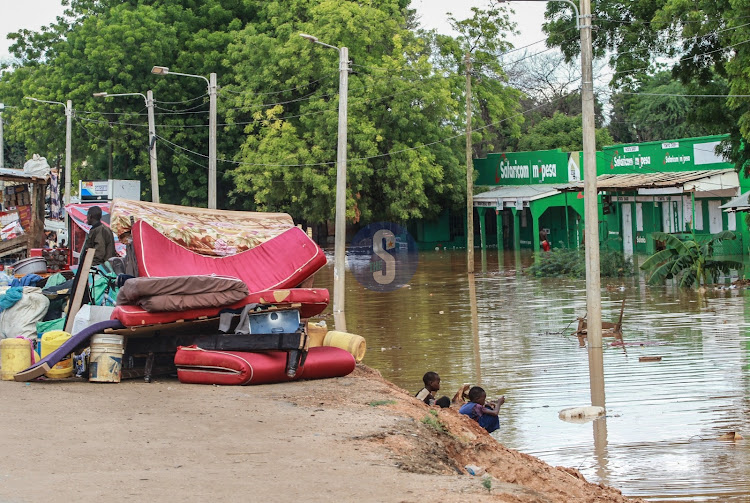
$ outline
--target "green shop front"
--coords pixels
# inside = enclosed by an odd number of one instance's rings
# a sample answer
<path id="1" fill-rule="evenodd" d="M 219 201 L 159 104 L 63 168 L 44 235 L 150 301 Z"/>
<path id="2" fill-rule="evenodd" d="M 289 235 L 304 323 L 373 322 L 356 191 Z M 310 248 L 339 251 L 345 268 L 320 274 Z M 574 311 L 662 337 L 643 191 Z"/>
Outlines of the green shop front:
<path id="1" fill-rule="evenodd" d="M 480 245 L 483 249 L 487 247 L 487 228 L 494 220 L 498 248 L 516 250 L 526 248 L 538 250 L 540 246 L 540 232 L 545 230 L 549 242 L 554 246 L 577 247 L 583 236 L 583 202 L 582 193 L 565 190 L 569 185 L 581 181 L 581 152 L 568 153 L 557 150 L 525 152 L 489 154 L 486 159 L 474 159 L 474 168 L 478 172 L 477 187 L 473 202 L 479 221 Z"/>
<path id="2" fill-rule="evenodd" d="M 748 230 L 744 224 L 738 224 L 735 214 L 722 211 L 720 206 L 750 187 L 746 178 L 739 176 L 733 165 L 716 152 L 725 135 L 704 137 L 604 147 L 597 155 L 597 187 L 601 195 L 600 216 L 600 234 L 603 246 L 622 251 L 629 256 L 635 252 L 652 254 L 658 245 L 652 238 L 652 232 L 665 232 L 684 237 L 693 232 L 698 240 L 725 230 L 736 231 L 738 240 L 721 242 L 717 254 L 742 254 L 743 243 L 748 243 Z M 568 186 L 574 190 L 582 187 L 581 183 Z"/>

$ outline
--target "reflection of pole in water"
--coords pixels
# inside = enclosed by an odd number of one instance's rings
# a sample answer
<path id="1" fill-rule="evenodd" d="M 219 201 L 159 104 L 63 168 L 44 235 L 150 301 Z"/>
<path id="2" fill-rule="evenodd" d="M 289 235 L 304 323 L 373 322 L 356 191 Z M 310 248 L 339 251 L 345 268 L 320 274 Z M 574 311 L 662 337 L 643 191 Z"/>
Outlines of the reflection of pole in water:
<path id="1" fill-rule="evenodd" d="M 486 249 L 482 249 L 481 252 L 481 269 L 482 273 L 486 273 L 487 271 L 487 253 Z"/>
<path id="2" fill-rule="evenodd" d="M 600 482 L 609 485 L 608 453 L 607 450 L 608 443 L 607 436 L 607 430 L 606 415 L 596 419 L 592 422 L 593 426 L 594 444 L 594 453 L 596 460 L 596 473 Z"/>
<path id="3" fill-rule="evenodd" d="M 587 344 L 589 364 L 590 381 L 590 385 L 592 401 L 592 405 L 605 407 L 605 392 L 603 370 L 603 353 L 601 343 L 601 322 L 599 322 L 599 342 L 598 347 L 591 341 L 592 323 L 587 323 L 588 340 Z"/>
<path id="4" fill-rule="evenodd" d="M 333 313 L 334 318 L 334 322 L 336 331 L 347 332 L 346 325 L 346 320 L 345 315 L 343 311 Z"/>
<path id="5" fill-rule="evenodd" d="M 474 356 L 475 372 L 476 382 L 481 384 L 481 365 L 479 339 L 478 317 L 476 287 L 474 274 L 470 273 L 468 277 L 471 314 L 471 320 L 473 340 Z"/>

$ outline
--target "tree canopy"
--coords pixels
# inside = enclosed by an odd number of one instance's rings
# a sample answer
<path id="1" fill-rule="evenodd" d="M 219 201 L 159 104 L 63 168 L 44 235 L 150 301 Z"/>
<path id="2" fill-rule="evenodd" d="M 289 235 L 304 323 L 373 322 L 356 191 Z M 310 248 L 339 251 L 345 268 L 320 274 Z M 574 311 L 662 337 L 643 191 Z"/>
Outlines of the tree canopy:
<path id="1" fill-rule="evenodd" d="M 327 44 L 349 48 L 347 219 L 352 223 L 360 220 L 430 218 L 446 208 L 463 206 L 465 188 L 463 52 L 471 51 L 475 62 L 474 100 L 477 155 L 492 151 L 506 135 L 519 135 L 518 91 L 508 86 L 495 56 L 509 46 L 503 36 L 512 28 L 504 8 L 491 1 L 488 9 L 475 9 L 470 20 L 453 20 L 461 35 L 452 38 L 420 29 L 408 0 L 364 1 L 304 0 L 256 2 L 237 0 L 126 0 L 71 0 L 65 15 L 39 32 L 22 30 L 14 35 L 13 58 L 0 78 L 0 93 L 5 103 L 18 107 L 5 130 L 7 140 L 52 158 L 64 151 L 65 121 L 62 107 L 24 101 L 24 96 L 61 102 L 72 100 L 75 111 L 73 142 L 74 184 L 79 177 L 141 178 L 145 197 L 149 197 L 148 134 L 145 103 L 140 96 L 95 98 L 92 93 L 144 93 L 153 89 L 156 106 L 157 150 L 161 201 L 203 207 L 207 200 L 208 98 L 204 79 L 149 73 L 154 65 L 170 67 L 171 71 L 207 77 L 212 71 L 218 74 L 218 199 L 221 208 L 288 211 L 297 219 L 318 223 L 334 216 L 338 112 L 338 52 L 302 39 L 299 32 L 311 33 Z"/>

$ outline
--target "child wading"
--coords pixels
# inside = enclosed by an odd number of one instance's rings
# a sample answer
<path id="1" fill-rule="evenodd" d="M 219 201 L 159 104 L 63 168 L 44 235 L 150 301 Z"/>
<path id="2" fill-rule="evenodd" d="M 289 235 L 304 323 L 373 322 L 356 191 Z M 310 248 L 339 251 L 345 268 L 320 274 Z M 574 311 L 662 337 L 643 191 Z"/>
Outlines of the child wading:
<path id="1" fill-rule="evenodd" d="M 460 408 L 459 413 L 466 415 L 476 421 L 486 430 L 491 433 L 499 428 L 499 423 L 498 414 L 500 406 L 506 401 L 504 395 L 494 403 L 486 403 L 486 393 L 482 387 L 474 386 L 469 391 L 469 402 L 465 404 Z"/>
<path id="2" fill-rule="evenodd" d="M 443 408 L 451 407 L 451 403 L 462 403 L 464 394 L 469 386 L 466 384 L 459 389 L 452 400 L 446 396 L 436 399 L 434 393 L 440 390 L 440 376 L 435 372 L 430 371 L 424 374 L 423 379 L 424 387 L 414 396 L 428 405 L 437 405 Z"/>

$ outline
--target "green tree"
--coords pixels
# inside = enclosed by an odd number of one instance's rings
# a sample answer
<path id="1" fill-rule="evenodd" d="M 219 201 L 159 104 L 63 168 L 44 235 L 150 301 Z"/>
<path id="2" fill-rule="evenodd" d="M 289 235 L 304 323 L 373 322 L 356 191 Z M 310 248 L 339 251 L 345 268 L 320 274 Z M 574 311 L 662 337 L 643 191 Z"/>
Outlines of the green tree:
<path id="1" fill-rule="evenodd" d="M 547 150 L 559 148 L 565 151 L 582 151 L 582 119 L 580 114 L 576 116 L 566 116 L 558 111 L 550 118 L 541 120 L 527 131 L 518 143 L 518 149 L 522 151 Z M 598 128 L 596 132 L 596 145 L 601 146 L 614 144 L 612 138 L 606 128 Z"/>
<path id="2" fill-rule="evenodd" d="M 676 278 L 680 287 L 691 288 L 695 285 L 700 286 L 714 283 L 719 274 L 729 274 L 732 269 L 739 270 L 743 268 L 743 263 L 729 260 L 718 260 L 714 258 L 715 245 L 724 240 L 731 240 L 736 239 L 736 235 L 728 230 L 720 233 L 713 235 L 703 243 L 699 243 L 693 234 L 690 239 L 684 241 L 671 234 L 659 232 L 653 234 L 653 238 L 658 241 L 665 241 L 666 249 L 657 252 L 650 257 L 641 265 L 641 269 L 650 272 L 649 281 L 650 285 L 662 284 L 668 279 Z"/>
<path id="3" fill-rule="evenodd" d="M 720 128 L 730 135 L 731 159 L 750 173 L 750 152 L 742 147 L 745 138 L 750 138 L 750 104 L 742 96 L 750 93 L 750 78 L 746 70 L 750 63 L 750 25 L 746 22 L 750 15 L 750 0 L 698 0 L 689 2 L 681 0 L 600 0 L 593 5 L 593 14 L 597 28 L 593 33 L 594 52 L 599 58 L 609 54 L 609 64 L 615 71 L 612 76 L 611 84 L 614 88 L 632 91 L 659 69 L 669 68 L 673 77 L 689 87 L 689 94 L 720 95 L 712 97 L 689 97 L 689 107 L 695 109 L 696 123 L 715 131 Z M 580 50 L 579 41 L 565 38 L 571 15 L 562 4 L 550 2 L 547 7 L 547 17 L 550 21 L 545 24 L 549 44 L 560 47 L 568 59 L 572 60 Z M 721 94 L 738 96 L 722 98 Z M 715 93 L 723 87 L 724 93 Z"/>
<path id="4" fill-rule="evenodd" d="M 697 110 L 706 103 L 696 103 L 694 98 L 684 97 L 691 92 L 689 87 L 674 79 L 669 72 L 664 71 L 652 76 L 643 78 L 643 82 L 636 87 L 635 94 L 627 92 L 612 95 L 612 111 L 609 129 L 616 142 L 643 142 L 717 134 L 725 131 L 718 130 L 709 122 L 698 122 Z"/>

